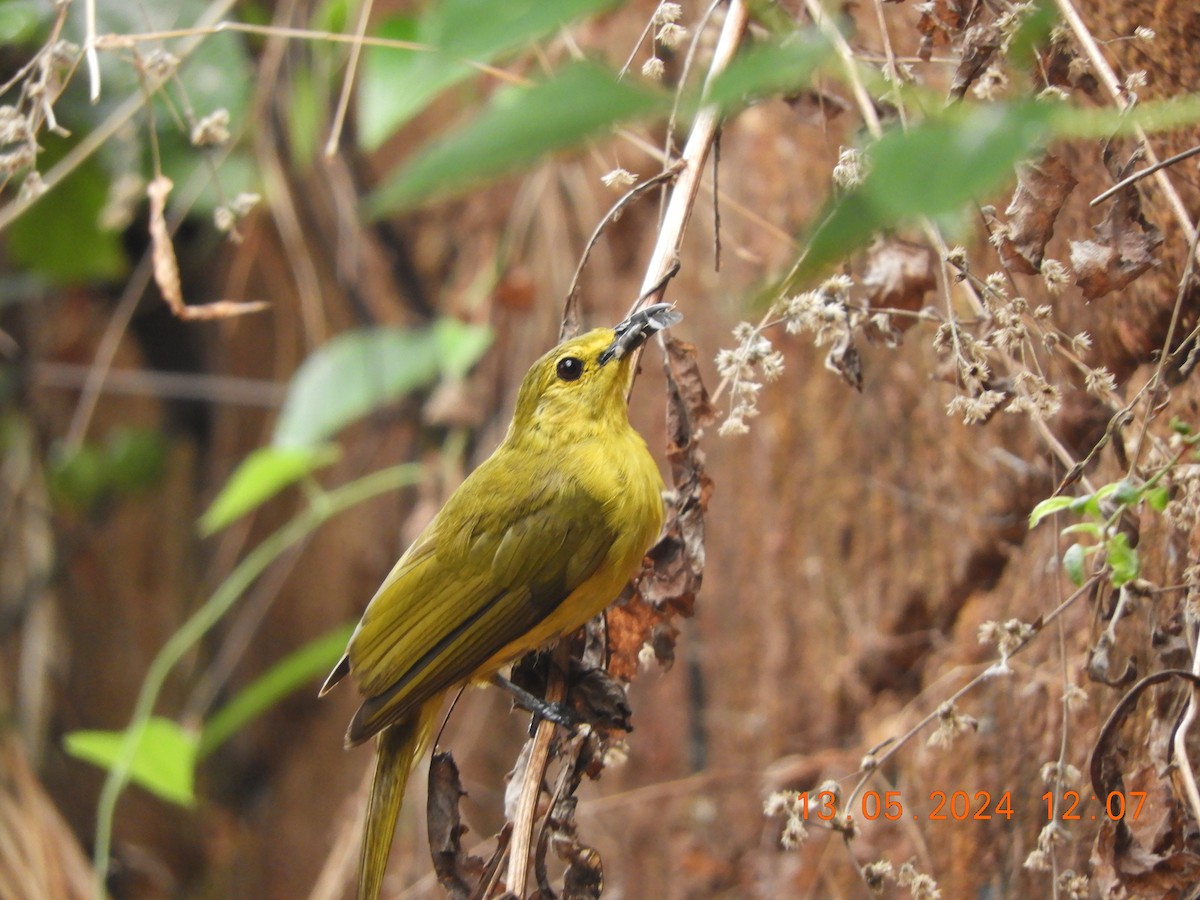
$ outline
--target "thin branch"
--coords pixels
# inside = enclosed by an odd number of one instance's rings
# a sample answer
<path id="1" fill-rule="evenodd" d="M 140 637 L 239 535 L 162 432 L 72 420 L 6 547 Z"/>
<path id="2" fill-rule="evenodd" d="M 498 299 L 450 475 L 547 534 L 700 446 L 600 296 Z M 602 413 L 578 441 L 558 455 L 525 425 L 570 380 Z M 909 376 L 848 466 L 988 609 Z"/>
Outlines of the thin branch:
<path id="1" fill-rule="evenodd" d="M 85 0 L 85 34 L 84 51 L 89 77 L 89 92 L 90 102 L 94 105 L 100 100 L 101 79 L 97 48 L 96 19 L 96 0 Z"/>
<path id="2" fill-rule="evenodd" d="M 683 236 L 694 206 L 706 159 L 718 130 L 719 112 L 715 106 L 706 105 L 697 114 L 680 160 L 684 166 L 675 183 L 643 281 L 642 291 L 647 303 L 659 302 L 666 290 L 663 281 L 672 268 L 682 244 Z M 744 0 L 732 0 L 721 31 L 706 81 L 706 88 L 728 65 L 740 44 L 748 24 L 749 12 Z"/>
<path id="3" fill-rule="evenodd" d="M 326 157 L 333 157 L 337 151 L 343 129 L 357 70 L 363 47 L 363 42 L 374 0 L 366 0 L 361 6 L 355 33 L 355 39 L 352 43 L 337 107 L 324 152 Z"/>
<path id="4" fill-rule="evenodd" d="M 1057 6 L 1083 48 L 1093 67 L 1118 107 L 1126 110 L 1130 106 L 1115 74 L 1087 26 L 1083 21 L 1072 0 L 1056 0 Z M 1158 166 L 1153 174 L 1189 241 L 1194 241 L 1196 231 L 1186 207 L 1171 181 L 1163 170 L 1163 166 Z M 1152 164 L 1157 165 L 1158 161 L 1144 129 L 1140 126 L 1135 126 L 1135 134 L 1143 145 Z"/>
<path id="5" fill-rule="evenodd" d="M 644 193 L 654 187 L 672 179 L 681 171 L 684 165 L 683 161 L 676 161 L 674 164 L 630 189 L 613 205 L 594 230 L 585 247 L 578 263 L 569 288 L 564 306 L 563 327 L 565 333 L 560 333 L 560 340 L 566 336 L 565 330 L 572 315 L 580 287 L 580 280 L 591 253 L 605 229 L 619 219 L 625 208 Z"/>
<path id="6" fill-rule="evenodd" d="M 1089 206 L 1095 206 L 1127 187 L 1146 177 L 1200 153 L 1200 144 L 1136 172 L 1123 179 L 1098 195 L 1090 201 Z"/>
<path id="7" fill-rule="evenodd" d="M 98 387 L 101 392 L 122 395 L 149 396 L 167 399 L 195 400 L 212 403 L 277 409 L 281 406 L 287 390 L 287 384 L 271 380 L 194 373 L 139 369 L 110 369 Z M 94 367 L 77 364 L 40 362 L 33 365 L 32 374 L 34 383 L 47 387 L 72 390 L 83 389 L 88 383 Z"/>
<path id="8" fill-rule="evenodd" d="M 966 683 L 898 738 L 888 738 L 869 750 L 867 756 L 869 761 L 859 768 L 860 779 L 851 792 L 843 808 L 848 811 L 853 808 L 858 795 L 874 773 L 924 728 L 938 718 L 941 710 L 945 705 L 954 703 L 985 681 L 993 678 L 993 663 Z M 1039 627 L 1008 654 L 1009 660 L 1021 652 L 1043 632 L 1046 626 L 1058 618 L 1079 598 L 1092 591 L 1102 578 L 1095 574 L 1042 619 Z"/>
<path id="9" fill-rule="evenodd" d="M 527 880 L 535 819 L 544 776 L 549 762 L 551 745 L 557 724 L 540 718 L 534 735 L 527 744 L 529 749 L 521 789 L 513 819 L 513 828 L 506 879 L 506 890 L 517 897 L 523 897 Z M 565 656 L 566 644 L 561 642 L 553 653 L 545 699 L 550 703 L 560 703 L 566 695 L 566 668 L 568 661 Z"/>
<path id="10" fill-rule="evenodd" d="M 1200 794 L 1187 751 L 1187 740 L 1188 734 L 1197 714 L 1197 692 L 1195 684 L 1192 684 L 1187 709 L 1173 736 L 1173 749 L 1175 757 L 1178 762 L 1177 769 L 1184 786 L 1196 823 L 1200 823 Z M 1200 645 L 1193 634 L 1193 641 L 1196 645 L 1193 649 L 1192 675 L 1200 676 Z"/>

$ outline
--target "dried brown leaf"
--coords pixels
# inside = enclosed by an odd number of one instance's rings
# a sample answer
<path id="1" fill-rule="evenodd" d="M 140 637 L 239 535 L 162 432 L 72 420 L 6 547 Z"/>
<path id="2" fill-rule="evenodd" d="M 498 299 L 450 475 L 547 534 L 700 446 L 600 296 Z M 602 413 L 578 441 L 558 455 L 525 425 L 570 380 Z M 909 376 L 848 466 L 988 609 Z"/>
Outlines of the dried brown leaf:
<path id="1" fill-rule="evenodd" d="M 568 847 L 565 856 L 569 863 L 564 878 L 562 900 L 599 900 L 604 885 L 602 860 L 599 853 L 593 848 L 581 846 L 577 844 Z"/>
<path id="2" fill-rule="evenodd" d="M 1097 239 L 1071 242 L 1071 262 L 1076 274 L 1076 281 L 1088 301 L 1093 300 L 1126 286 L 1158 262 L 1153 253 L 1163 242 L 1162 232 L 1142 215 L 1140 194 L 1136 185 L 1132 184 L 1116 194 L 1104 220 L 1093 229 Z M 1113 173 L 1118 180 L 1127 176 L 1141 156 L 1134 154 L 1125 166 Z"/>
<path id="3" fill-rule="evenodd" d="M 999 30 L 994 23 L 972 25 L 964 34 L 960 61 L 955 73 L 949 92 L 949 97 L 954 100 L 962 99 L 969 87 L 987 67 L 1002 43 L 1002 38 Z"/>
<path id="4" fill-rule="evenodd" d="M 704 455 L 696 440 L 696 429 L 714 420 L 714 411 L 700 376 L 695 346 L 668 337 L 666 371 L 668 394 L 667 429 L 667 456 L 671 466 L 674 491 L 663 535 L 647 555 L 647 562 L 637 582 L 636 592 L 625 602 L 608 610 L 609 672 L 615 677 L 630 680 L 637 671 L 641 649 L 649 643 L 661 664 L 670 665 L 677 630 L 670 623 L 675 615 L 691 616 L 704 571 L 704 516 L 713 485 L 704 468 Z"/>
<path id="5" fill-rule="evenodd" d="M 868 251 L 861 281 L 871 307 L 919 311 L 924 305 L 926 295 L 936 288 L 935 256 L 930 248 L 920 244 L 892 238 L 876 242 Z M 910 327 L 913 321 L 902 317 L 895 325 L 902 331 Z"/>
<path id="6" fill-rule="evenodd" d="M 146 186 L 150 209 L 149 228 L 154 280 L 171 311 L 181 319 L 195 321 L 221 319 L 266 309 L 268 304 L 261 302 L 219 301 L 203 305 L 187 306 L 184 302 L 178 264 L 165 214 L 166 202 L 173 185 L 170 179 L 160 173 Z"/>
<path id="7" fill-rule="evenodd" d="M 826 357 L 825 364 L 826 369 L 839 374 L 847 384 L 861 392 L 863 383 L 863 377 L 861 356 L 853 340 L 853 333 L 848 329 L 840 335 L 834 343 Z"/>
<path id="8" fill-rule="evenodd" d="M 643 599 L 640 593 L 635 592 L 623 603 L 611 608 L 607 616 L 609 653 L 608 672 L 612 677 L 628 682 L 633 680 L 638 670 L 642 648 L 649 644 L 654 651 L 656 660 L 667 671 L 674 662 L 673 645 L 679 631 L 671 625 L 667 611 L 654 606 Z"/>
<path id="9" fill-rule="evenodd" d="M 450 752 L 434 753 L 430 765 L 428 780 L 427 817 L 430 850 L 434 869 L 439 882 L 449 895 L 457 900 L 467 900 L 479 885 L 484 873 L 484 861 L 477 857 L 465 855 L 460 839 L 468 829 L 460 822 L 459 801 L 464 795 L 457 767 Z"/>
<path id="10" fill-rule="evenodd" d="M 922 36 L 918 52 L 919 58 L 928 62 L 935 46 L 944 46 L 952 42 L 954 34 L 961 30 L 964 20 L 961 0 L 932 0 L 921 5 L 921 13 L 916 26 L 918 31 Z"/>
<path id="11" fill-rule="evenodd" d="M 1067 197 L 1077 182 L 1068 167 L 1057 157 L 1048 154 L 1036 163 L 1024 164 L 1018 167 L 1018 183 L 1011 202 L 1005 212 L 1008 220 L 1003 227 L 998 252 L 1005 265 L 1023 274 L 1034 274 L 1040 271 L 1047 244 L 1053 233 L 1055 222 Z"/>

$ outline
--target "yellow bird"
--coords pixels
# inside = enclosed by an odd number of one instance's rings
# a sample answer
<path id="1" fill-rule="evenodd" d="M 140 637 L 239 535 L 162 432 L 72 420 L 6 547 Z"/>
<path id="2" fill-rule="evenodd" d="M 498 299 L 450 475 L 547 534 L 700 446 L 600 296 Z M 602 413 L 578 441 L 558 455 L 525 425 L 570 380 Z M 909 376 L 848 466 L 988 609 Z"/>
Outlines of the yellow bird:
<path id="1" fill-rule="evenodd" d="M 652 334 L 682 318 L 667 304 L 654 304 L 634 314 L 614 328 L 597 329 L 562 343 L 533 363 L 520 388 L 512 421 L 500 446 L 460 486 L 396 564 L 366 608 L 342 658 L 323 685 L 322 696 L 348 673 L 364 698 L 346 733 L 347 747 L 377 736 L 376 765 L 365 822 L 358 883 L 359 900 L 378 898 L 408 774 L 425 747 L 446 691 L 460 684 L 489 679 L 511 661 L 578 628 L 612 602 L 635 571 L 663 525 L 662 479 L 645 443 L 628 421 L 626 398 L 633 374 L 634 350 Z"/>

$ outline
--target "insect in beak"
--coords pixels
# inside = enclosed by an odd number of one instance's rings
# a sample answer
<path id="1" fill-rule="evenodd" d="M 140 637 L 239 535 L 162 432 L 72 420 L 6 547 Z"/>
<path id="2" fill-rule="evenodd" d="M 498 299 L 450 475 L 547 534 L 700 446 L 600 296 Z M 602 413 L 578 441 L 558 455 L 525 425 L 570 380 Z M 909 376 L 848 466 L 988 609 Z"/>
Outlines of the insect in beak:
<path id="1" fill-rule="evenodd" d="M 639 310 L 615 327 L 615 337 L 611 345 L 600 354 L 598 361 L 601 366 L 613 359 L 620 360 L 643 344 L 653 334 L 682 320 L 682 314 L 666 303 L 657 303 Z"/>

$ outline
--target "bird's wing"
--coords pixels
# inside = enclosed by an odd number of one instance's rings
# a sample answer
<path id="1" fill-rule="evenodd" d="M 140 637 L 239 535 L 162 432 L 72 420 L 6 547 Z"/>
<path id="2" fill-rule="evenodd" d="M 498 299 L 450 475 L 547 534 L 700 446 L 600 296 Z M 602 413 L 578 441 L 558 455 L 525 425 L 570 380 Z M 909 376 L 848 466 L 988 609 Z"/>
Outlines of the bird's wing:
<path id="1" fill-rule="evenodd" d="M 354 744 L 372 735 L 429 698 L 472 675 L 494 655 L 532 629 L 598 569 L 616 537 L 603 516 L 602 504 L 571 480 L 555 473 L 515 498 L 512 483 L 491 485 L 482 468 L 470 492 L 458 491 L 421 538 L 401 560 L 374 597 L 348 649 L 349 667 L 366 698 L 351 724 L 347 739 Z M 502 510 L 482 515 L 465 515 L 457 497 L 488 497 L 493 488 L 509 496 Z"/>

